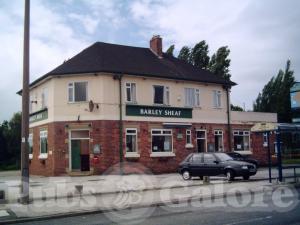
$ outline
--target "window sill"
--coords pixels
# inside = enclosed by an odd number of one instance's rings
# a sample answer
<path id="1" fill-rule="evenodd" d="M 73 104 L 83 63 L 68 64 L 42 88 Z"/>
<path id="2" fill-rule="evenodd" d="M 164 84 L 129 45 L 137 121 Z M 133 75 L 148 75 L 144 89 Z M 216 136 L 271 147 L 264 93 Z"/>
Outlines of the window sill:
<path id="1" fill-rule="evenodd" d="M 252 152 L 249 150 L 241 150 L 237 151 L 233 151 L 237 153 L 238 153 L 242 155 L 252 155 Z"/>
<path id="2" fill-rule="evenodd" d="M 140 156 L 140 154 L 135 152 L 126 152 L 125 157 L 126 158 L 139 158 Z"/>
<path id="3" fill-rule="evenodd" d="M 33 154 L 29 154 L 29 159 L 33 159 Z"/>
<path id="4" fill-rule="evenodd" d="M 138 104 L 137 101 L 126 101 L 126 104 L 129 105 L 137 105 Z"/>
<path id="5" fill-rule="evenodd" d="M 213 109 L 218 110 L 222 110 L 224 108 L 220 107 L 213 107 Z"/>
<path id="6" fill-rule="evenodd" d="M 79 104 L 88 103 L 90 101 L 79 101 L 75 102 L 68 102 L 68 104 Z"/>
<path id="7" fill-rule="evenodd" d="M 41 159 L 47 159 L 48 158 L 48 154 L 46 153 L 41 153 L 38 158 Z"/>
<path id="8" fill-rule="evenodd" d="M 190 149 L 188 148 L 192 148 L 195 147 L 191 144 L 187 144 L 186 143 L 185 148 Z"/>
<path id="9" fill-rule="evenodd" d="M 150 157 L 175 157 L 175 154 L 172 152 L 152 152 L 150 155 Z"/>

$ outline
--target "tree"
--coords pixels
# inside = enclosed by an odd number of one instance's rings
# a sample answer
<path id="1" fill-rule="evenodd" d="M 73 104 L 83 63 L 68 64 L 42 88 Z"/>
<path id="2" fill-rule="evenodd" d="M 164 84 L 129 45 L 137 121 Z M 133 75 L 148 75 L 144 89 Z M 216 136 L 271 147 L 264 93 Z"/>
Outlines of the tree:
<path id="1" fill-rule="evenodd" d="M 166 54 L 167 54 L 171 56 L 174 56 L 174 53 L 175 45 L 172 45 L 167 49 Z"/>
<path id="2" fill-rule="evenodd" d="M 290 101 L 290 88 L 295 84 L 294 72 L 290 68 L 291 63 L 290 60 L 287 60 L 286 66 L 284 71 L 280 69 L 276 77 L 272 77 L 270 81 L 265 85 L 262 91 L 258 96 L 255 101 L 253 107 L 254 111 L 261 112 L 273 112 L 278 114 L 278 122 L 285 122 L 289 123 L 292 119 Z"/>
<path id="3" fill-rule="evenodd" d="M 178 55 L 178 59 L 184 60 L 185 62 L 190 63 L 190 59 L 191 51 L 189 47 L 187 46 L 183 46 L 180 51 Z"/>
<path id="4" fill-rule="evenodd" d="M 209 64 L 210 57 L 208 55 L 208 45 L 205 40 L 203 40 L 195 45 L 193 49 L 191 51 L 190 59 L 192 64 L 197 67 L 204 69 L 207 69 Z"/>
<path id="5" fill-rule="evenodd" d="M 213 54 L 209 63 L 209 69 L 211 72 L 224 78 L 229 81 L 231 76 L 229 68 L 231 60 L 228 57 L 230 53 L 230 51 L 228 48 L 228 46 L 223 46 L 218 49 L 216 53 Z"/>
<path id="6" fill-rule="evenodd" d="M 231 111 L 244 111 L 243 108 L 237 105 L 235 105 L 231 104 Z"/>

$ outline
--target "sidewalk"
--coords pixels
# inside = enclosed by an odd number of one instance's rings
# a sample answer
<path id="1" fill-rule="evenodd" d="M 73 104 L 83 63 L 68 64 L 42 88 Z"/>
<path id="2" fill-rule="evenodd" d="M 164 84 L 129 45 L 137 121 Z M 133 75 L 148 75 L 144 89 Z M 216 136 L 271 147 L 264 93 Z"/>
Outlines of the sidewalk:
<path id="1" fill-rule="evenodd" d="M 118 175 L 94 176 L 82 177 L 51 177 L 49 178 L 36 176 L 31 178 L 30 188 L 32 203 L 28 205 L 22 205 L 16 202 L 19 196 L 19 186 L 18 175 L 6 177 L 1 175 L 0 180 L 0 186 L 6 185 L 8 196 L 8 200 L 7 204 L 0 204 L 0 223 L 5 220 L 14 219 L 35 219 L 40 218 L 65 216 L 69 214 L 105 211 L 128 208 L 141 207 L 146 207 L 154 205 L 164 204 L 196 198 L 214 198 L 223 196 L 238 188 L 241 192 L 246 193 L 270 191 L 277 184 L 268 184 L 265 177 L 266 171 L 262 170 L 254 177 L 247 181 L 236 178 L 236 181 L 230 183 L 223 177 L 212 177 L 209 185 L 198 179 L 194 179 L 189 181 L 185 181 L 177 174 L 147 175 L 126 175 L 122 176 Z M 82 185 L 82 191 L 76 189 L 76 185 Z M 1 212 L 5 215 L 1 218 Z M 6 212 L 10 216 L 5 216 Z"/>

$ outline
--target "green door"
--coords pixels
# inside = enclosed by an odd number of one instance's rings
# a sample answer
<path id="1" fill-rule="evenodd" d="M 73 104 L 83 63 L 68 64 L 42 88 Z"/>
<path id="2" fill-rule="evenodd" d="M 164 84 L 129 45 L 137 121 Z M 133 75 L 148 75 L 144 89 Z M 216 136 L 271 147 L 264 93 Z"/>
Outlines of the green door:
<path id="1" fill-rule="evenodd" d="M 72 166 L 72 170 L 80 170 L 80 165 L 81 167 L 80 162 L 80 140 L 72 140 L 71 143 L 71 149 L 72 155 L 71 153 L 72 161 L 71 159 Z"/>

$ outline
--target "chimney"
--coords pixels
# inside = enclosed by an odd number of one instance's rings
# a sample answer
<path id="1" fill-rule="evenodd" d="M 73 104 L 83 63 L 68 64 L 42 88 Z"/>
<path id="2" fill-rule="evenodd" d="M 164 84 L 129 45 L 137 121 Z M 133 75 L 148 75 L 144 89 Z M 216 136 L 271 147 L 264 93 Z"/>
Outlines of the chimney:
<path id="1" fill-rule="evenodd" d="M 158 35 L 154 35 L 150 41 L 150 49 L 160 58 L 162 58 L 162 38 Z"/>

